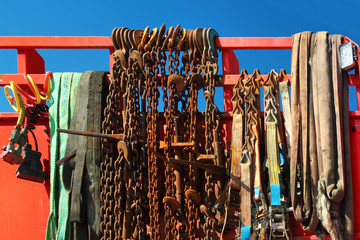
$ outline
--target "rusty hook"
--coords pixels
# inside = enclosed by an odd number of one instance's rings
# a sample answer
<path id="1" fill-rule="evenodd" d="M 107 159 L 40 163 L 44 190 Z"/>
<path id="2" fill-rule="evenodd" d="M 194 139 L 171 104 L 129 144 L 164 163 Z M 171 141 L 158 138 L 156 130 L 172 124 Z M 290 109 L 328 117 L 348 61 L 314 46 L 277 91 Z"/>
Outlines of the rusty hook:
<path id="1" fill-rule="evenodd" d="M 181 48 L 185 41 L 187 33 L 187 31 L 184 27 L 181 32 L 181 37 L 179 41 L 180 42 L 178 42 L 176 47 L 175 50 L 179 52 L 181 51 Z"/>
<path id="2" fill-rule="evenodd" d="M 172 25 L 168 30 L 166 35 L 162 46 L 161 51 L 165 51 L 168 45 L 169 40 L 171 37 L 174 30 L 174 28 Z"/>
<path id="3" fill-rule="evenodd" d="M 174 48 L 175 40 L 178 35 L 180 31 L 181 27 L 180 25 L 177 25 L 172 33 L 170 41 L 168 42 L 168 46 L 169 50 L 170 48 Z"/>
<path id="4" fill-rule="evenodd" d="M 148 25 L 143 32 L 141 40 L 139 45 L 138 46 L 138 51 L 140 52 L 144 50 L 144 47 L 148 37 L 150 27 Z"/>
<path id="5" fill-rule="evenodd" d="M 164 34 L 166 29 L 166 25 L 164 24 L 162 24 L 159 30 L 158 37 L 156 43 L 156 48 L 161 47 L 162 41 L 164 38 Z"/>
<path id="6" fill-rule="evenodd" d="M 153 45 L 153 44 L 157 38 L 158 32 L 159 32 L 158 28 L 154 28 L 151 32 L 150 34 L 150 38 L 148 42 L 145 46 L 145 48 L 144 46 L 145 51 L 150 51 Z"/>
<path id="7" fill-rule="evenodd" d="M 136 46 L 140 46 L 139 45 L 141 42 L 144 35 L 144 31 L 142 30 L 137 29 L 136 31 L 135 29 L 132 35 L 132 38 L 133 42 Z"/>
<path id="8" fill-rule="evenodd" d="M 119 47 L 116 40 L 116 36 L 119 29 L 118 27 L 115 27 L 112 31 L 111 37 L 115 50 L 118 50 L 119 48 Z"/>

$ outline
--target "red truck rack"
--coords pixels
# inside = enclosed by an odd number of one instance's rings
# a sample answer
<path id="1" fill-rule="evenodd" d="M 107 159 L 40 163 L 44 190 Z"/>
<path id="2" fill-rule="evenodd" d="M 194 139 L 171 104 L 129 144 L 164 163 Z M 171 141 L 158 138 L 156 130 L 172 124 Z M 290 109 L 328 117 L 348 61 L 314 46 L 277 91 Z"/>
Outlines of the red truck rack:
<path id="1" fill-rule="evenodd" d="M 43 184 L 15 178 L 16 167 L 0 160 L 0 239 L 44 239 L 49 211 L 49 179 Z M 112 54 L 114 50 L 110 37 L 0 37 L 0 49 L 17 49 L 18 74 L 0 74 L 0 86 L 4 86 L 13 81 L 25 88 L 27 84 L 23 77 L 22 73 L 31 74 L 36 84 L 42 84 L 45 74 L 45 62 L 35 49 L 109 49 L 109 62 L 112 63 Z M 217 44 L 222 51 L 222 59 L 224 98 L 224 115 L 231 115 L 232 105 L 230 100 L 232 95 L 232 88 L 237 80 L 240 64 L 233 50 L 268 50 L 291 49 L 291 37 L 223 37 L 217 39 Z M 360 131 L 351 131 L 352 127 L 360 124 L 360 111 L 350 111 L 350 130 L 353 185 L 360 183 L 360 148 L 356 146 L 360 143 Z M 38 140 L 39 150 L 42 154 L 42 161 L 49 175 L 49 127 L 47 118 L 44 118 L 37 123 L 35 131 Z M 0 146 L 7 145 L 9 137 L 18 117 L 18 113 L 0 113 L 0 123 L 1 129 Z M 354 187 L 354 228 L 355 232 L 354 239 L 360 238 L 360 188 Z M 292 231 L 294 239 L 318 239 L 310 233 L 303 232 L 298 224 L 292 222 Z M 349 78 L 349 86 L 356 86 L 357 107 L 360 105 L 360 93 L 359 68 Z M 231 132 L 231 121 L 228 117 L 224 124 L 226 132 Z M 231 136 L 226 133 L 224 143 L 231 142 Z"/>

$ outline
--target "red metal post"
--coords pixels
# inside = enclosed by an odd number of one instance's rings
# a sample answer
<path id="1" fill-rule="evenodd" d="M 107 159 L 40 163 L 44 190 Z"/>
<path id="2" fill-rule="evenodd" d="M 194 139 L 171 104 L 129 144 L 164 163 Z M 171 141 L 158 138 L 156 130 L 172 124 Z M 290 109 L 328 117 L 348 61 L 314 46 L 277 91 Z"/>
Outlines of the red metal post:
<path id="1" fill-rule="evenodd" d="M 222 51 L 222 57 L 223 73 L 224 75 L 229 74 L 239 74 L 239 63 L 237 58 L 233 50 L 229 49 L 227 49 Z M 223 122 L 224 136 L 222 136 L 225 144 L 225 149 L 226 149 L 230 150 L 231 144 L 232 122 L 232 121 L 228 119 L 224 119 Z M 232 111 L 232 105 L 231 100 L 233 93 L 233 86 L 226 85 L 228 86 L 223 86 L 224 96 L 224 111 L 227 112 Z"/>
<path id="2" fill-rule="evenodd" d="M 34 74 L 41 74 L 45 73 L 45 64 L 43 59 L 38 52 L 34 49 L 18 49 L 18 73 L 23 74 L 21 73 Z"/>

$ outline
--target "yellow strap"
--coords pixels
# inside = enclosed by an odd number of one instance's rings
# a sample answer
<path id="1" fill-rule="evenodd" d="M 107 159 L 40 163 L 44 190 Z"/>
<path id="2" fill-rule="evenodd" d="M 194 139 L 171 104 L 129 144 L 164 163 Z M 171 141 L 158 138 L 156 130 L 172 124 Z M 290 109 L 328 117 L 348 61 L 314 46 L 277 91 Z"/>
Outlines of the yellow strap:
<path id="1" fill-rule="evenodd" d="M 269 167 L 269 170 L 270 184 L 274 184 L 278 185 L 280 184 L 279 179 L 280 170 L 279 153 L 278 143 L 277 138 L 276 123 L 274 122 L 268 122 L 266 123 L 267 131 L 267 135 L 266 139 L 267 145 L 267 155 Z"/>

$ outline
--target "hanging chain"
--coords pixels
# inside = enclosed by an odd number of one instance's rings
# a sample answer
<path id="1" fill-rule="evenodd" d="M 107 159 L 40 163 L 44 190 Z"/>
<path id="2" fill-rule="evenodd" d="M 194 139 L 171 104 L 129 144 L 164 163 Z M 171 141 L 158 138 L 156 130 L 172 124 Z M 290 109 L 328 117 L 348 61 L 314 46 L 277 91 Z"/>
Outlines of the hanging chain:
<path id="1" fill-rule="evenodd" d="M 165 148 L 164 149 L 164 153 L 167 159 L 174 158 L 175 154 L 174 150 L 171 146 L 171 144 L 174 140 L 174 129 L 175 105 L 175 87 L 172 83 L 171 85 L 167 84 L 167 89 L 163 87 L 163 97 L 167 96 L 167 90 L 169 94 L 164 103 L 164 110 L 166 125 L 166 133 L 164 137 Z M 170 209 L 170 205 L 167 203 L 164 204 L 165 210 L 165 225 L 166 239 L 174 239 L 178 237 L 178 232 L 176 226 L 177 222 L 176 220 L 174 211 Z M 174 171 L 172 167 L 168 164 L 166 164 L 165 169 L 165 178 L 166 197 L 170 197 L 175 199 L 175 180 Z M 171 45 L 167 43 L 169 50 L 168 58 L 169 62 L 168 69 L 170 75 L 178 71 L 175 61 L 173 49 Z M 171 36 L 169 43 L 173 41 L 176 36 L 170 28 L 168 32 L 168 37 Z M 175 30 L 179 28 L 178 26 Z"/>
<path id="2" fill-rule="evenodd" d="M 205 85 L 204 92 L 204 96 L 206 101 L 205 118 L 205 151 L 207 155 L 214 155 L 214 149 L 212 145 L 214 141 L 213 130 L 217 130 L 219 127 L 219 120 L 220 118 L 218 109 L 214 102 L 215 90 L 215 76 L 217 73 L 218 68 L 217 63 L 217 58 L 211 58 L 207 51 L 209 46 L 210 39 L 206 38 L 203 38 L 203 42 L 204 48 L 202 55 L 201 64 L 201 70 L 203 74 Z M 205 189 L 206 195 L 205 200 L 205 204 L 209 211 L 210 209 L 210 214 L 215 215 L 215 213 L 212 207 L 216 201 L 215 194 L 215 183 L 214 176 L 205 170 L 205 179 L 206 177 Z M 213 239 L 216 235 L 214 229 L 215 223 L 207 216 L 205 216 L 205 223 L 203 228 L 206 236 L 205 239 Z M 206 29 L 204 34 L 210 30 Z M 218 131 L 215 131 L 216 136 Z M 216 164 L 213 161 L 212 164 Z"/>
<path id="3" fill-rule="evenodd" d="M 101 221 L 100 228 L 102 235 L 102 240 L 115 239 L 116 232 L 121 232 L 121 221 L 115 218 L 122 212 L 118 203 L 120 194 L 120 189 L 116 189 L 115 193 L 114 185 L 119 185 L 113 181 L 117 180 L 119 179 L 114 179 L 115 171 L 113 170 L 120 165 L 114 166 L 114 162 L 118 155 L 114 143 L 106 139 L 102 139 L 102 161 L 100 167 L 101 176 L 100 183 L 101 193 L 100 197 L 101 209 Z M 103 133 L 108 134 L 120 133 L 122 131 L 121 104 L 121 98 L 120 79 L 123 75 L 120 59 L 118 56 L 122 54 L 117 50 L 114 54 L 114 63 L 112 67 L 112 73 L 109 86 L 109 93 L 106 99 L 107 106 L 104 110 L 104 120 L 102 124 L 102 129 Z"/>

